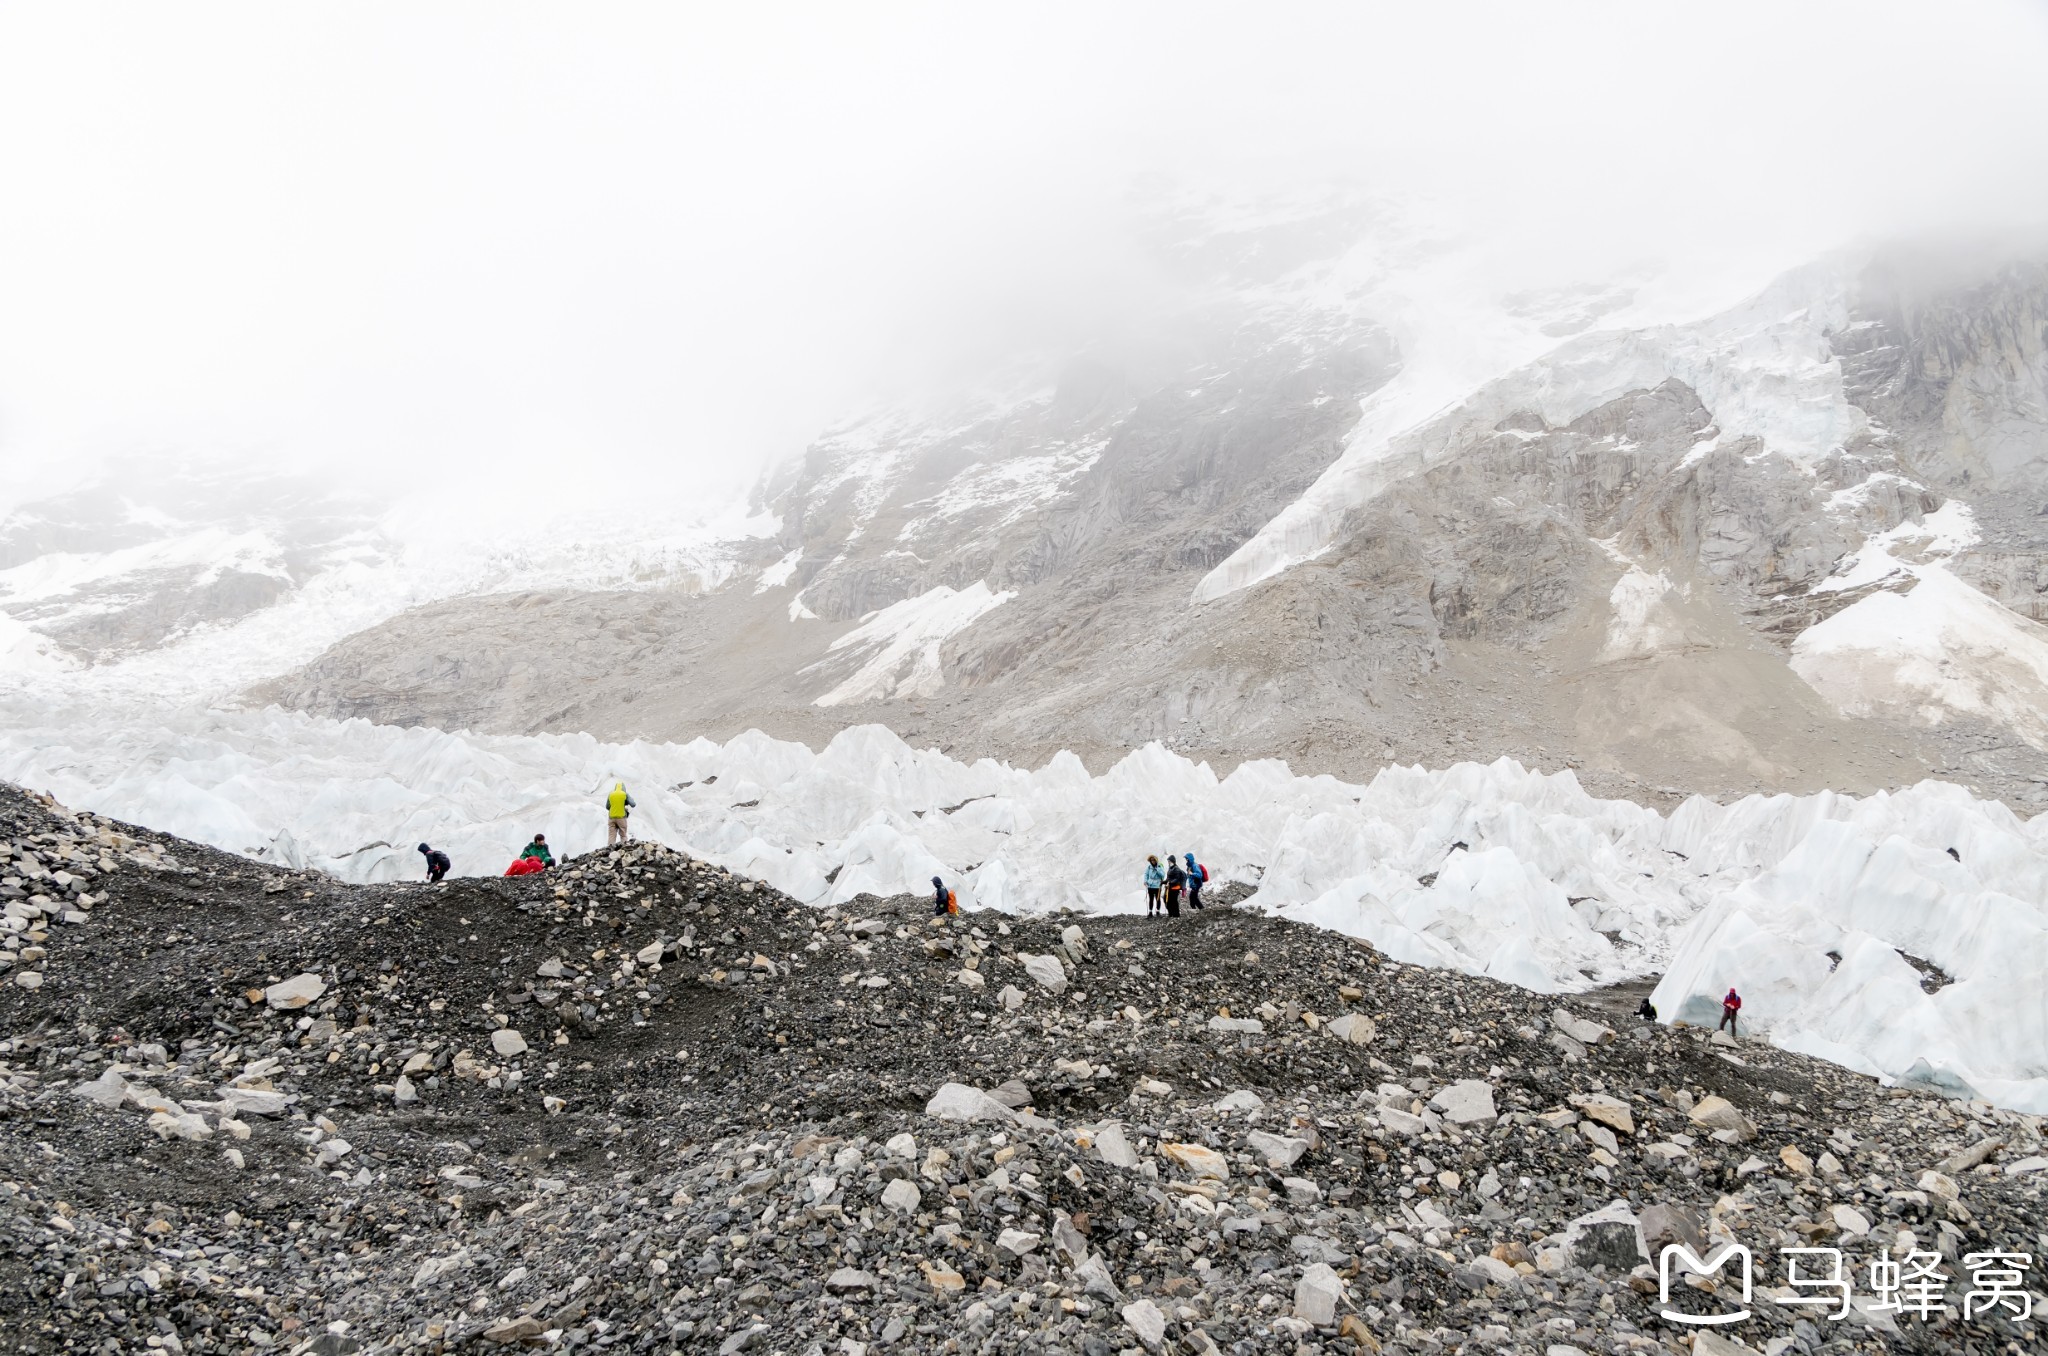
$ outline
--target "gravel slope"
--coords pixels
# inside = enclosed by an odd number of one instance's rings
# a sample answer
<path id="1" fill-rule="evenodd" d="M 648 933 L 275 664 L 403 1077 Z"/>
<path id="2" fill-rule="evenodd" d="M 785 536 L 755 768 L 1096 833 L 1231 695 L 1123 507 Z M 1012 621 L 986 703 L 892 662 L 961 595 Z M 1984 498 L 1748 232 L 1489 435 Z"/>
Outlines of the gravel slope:
<path id="1" fill-rule="evenodd" d="M 93 819 L 0 787 L 1 891 L 13 919 L 0 1010 L 0 1344 L 8 1350 L 385 1352 L 532 1347 L 720 1352 L 1016 1351 L 1725 1352 L 1666 1320 L 1636 1241 L 1739 1239 L 1760 1258 L 1753 1318 L 1726 1331 L 1759 1352 L 2036 1350 L 2035 1324 L 1960 1312 L 1972 1251 L 2043 1252 L 2040 1119 L 1887 1091 L 1830 1065 L 1689 1030 L 1656 1029 L 1471 977 L 1402 967 L 1338 936 L 1217 906 L 1173 921 L 961 918 L 935 925 L 915 899 L 820 913 L 659 847 L 589 855 L 543 877 L 350 888 Z M 1885 1247 L 1935 1253 L 1953 1304 L 1931 1322 L 1876 1312 L 1838 1321 L 1775 1303 L 1781 1245 L 1843 1247 L 1868 1304 L 1867 1262 Z M 1617 1201 L 1622 1223 L 1573 1223 Z M 1681 1308 L 1720 1301 L 1680 1286 Z"/>

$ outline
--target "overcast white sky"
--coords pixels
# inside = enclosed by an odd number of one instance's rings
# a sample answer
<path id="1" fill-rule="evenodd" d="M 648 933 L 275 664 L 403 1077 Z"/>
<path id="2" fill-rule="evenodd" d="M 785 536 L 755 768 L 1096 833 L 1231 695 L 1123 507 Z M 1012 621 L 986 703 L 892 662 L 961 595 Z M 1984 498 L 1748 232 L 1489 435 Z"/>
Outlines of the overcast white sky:
<path id="1" fill-rule="evenodd" d="M 1394 197 L 1429 193 L 1474 224 L 1583 261 L 1656 250 L 1777 261 L 1863 234 L 2048 218 L 2048 9 L 2025 3 L 1608 5 L 551 5 L 426 3 L 97 5 L 0 3 L 0 475 L 14 490 L 118 452 L 214 451 L 278 462 L 339 460 L 373 483 L 589 486 L 610 466 L 627 486 L 689 496 L 744 479 L 881 383 L 1007 342 L 1084 335 L 1132 286 L 1117 204 L 1138 175 L 1229 193 L 1343 175 Z"/>

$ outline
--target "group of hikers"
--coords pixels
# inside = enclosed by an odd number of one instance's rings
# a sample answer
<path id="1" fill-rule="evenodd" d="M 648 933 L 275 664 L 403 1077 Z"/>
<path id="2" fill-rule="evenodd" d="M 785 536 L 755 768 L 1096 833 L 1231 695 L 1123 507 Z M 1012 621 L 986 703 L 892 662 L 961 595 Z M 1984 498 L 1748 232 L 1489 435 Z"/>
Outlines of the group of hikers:
<path id="1" fill-rule="evenodd" d="M 1170 852 L 1166 854 L 1163 869 L 1159 855 L 1148 855 L 1144 879 L 1147 897 L 1147 917 L 1178 917 L 1183 896 L 1191 909 L 1202 910 L 1201 891 L 1209 876 L 1207 867 L 1198 863 L 1193 851 L 1184 853 L 1185 865 Z"/>
<path id="2" fill-rule="evenodd" d="M 628 818 L 636 803 L 621 781 L 617 782 L 602 802 L 607 813 L 607 847 L 623 845 L 630 841 Z M 544 834 L 537 833 L 503 874 L 507 876 L 520 876 L 544 871 L 553 867 L 555 862 Z M 440 883 L 453 868 L 449 855 L 425 842 L 417 844 L 417 850 L 424 858 L 428 883 Z"/>
<path id="3" fill-rule="evenodd" d="M 1184 854 L 1185 865 L 1170 852 L 1166 854 L 1164 867 L 1160 855 L 1148 855 L 1144 879 L 1148 903 L 1148 917 L 1179 917 L 1183 896 L 1190 908 L 1198 910 L 1204 907 L 1200 897 L 1202 888 L 1209 878 L 1208 868 L 1197 861 L 1191 850 Z M 942 877 L 934 876 L 930 879 L 934 890 L 932 915 L 936 918 L 959 913 L 956 893 L 947 888 Z"/>
<path id="4" fill-rule="evenodd" d="M 1731 986 L 1722 1000 L 1722 1015 L 1717 1031 L 1724 1030 L 1733 1038 L 1738 1036 L 1737 1028 L 1739 1013 L 1744 1002 L 1735 987 Z M 1647 1021 L 1654 1022 L 1658 1020 L 1658 1011 L 1646 995 L 1639 1004 L 1637 1015 Z"/>
<path id="5" fill-rule="evenodd" d="M 1179 917 L 1183 898 L 1191 909 L 1202 910 L 1201 892 L 1210 875 L 1191 850 L 1178 859 L 1171 853 L 1148 855 L 1144 878 L 1148 917 Z M 603 803 L 607 813 L 607 847 L 629 843 L 628 818 L 636 803 L 622 783 L 617 781 Z M 545 871 L 555 864 L 544 834 L 537 834 L 503 874 L 516 876 Z M 424 856 L 428 883 L 441 882 L 453 867 L 448 855 L 423 842 L 416 848 Z M 933 877 L 935 918 L 959 913 L 957 897 L 938 875 Z M 1735 1035 L 1742 999 L 1732 985 L 1723 999 L 1720 1029 Z M 1646 995 L 1637 1009 L 1639 1017 L 1655 1022 L 1658 1013 Z"/>

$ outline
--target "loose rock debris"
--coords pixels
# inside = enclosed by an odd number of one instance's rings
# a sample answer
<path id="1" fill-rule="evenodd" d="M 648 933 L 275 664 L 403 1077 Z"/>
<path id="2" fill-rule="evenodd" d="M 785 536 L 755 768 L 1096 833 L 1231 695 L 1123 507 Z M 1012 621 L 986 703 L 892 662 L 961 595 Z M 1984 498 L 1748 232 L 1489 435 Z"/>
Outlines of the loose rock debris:
<path id="1" fill-rule="evenodd" d="M 710 865 L 648 844 L 578 858 L 541 877 L 363 888 L 293 874 L 0 789 L 0 963 L 0 1348 L 23 1351 L 376 1353 L 503 1349 L 830 1353 L 909 1352 L 1705 1352 L 1996 1351 L 2039 1349 L 2013 1308 L 1962 1316 L 1972 1252 L 2045 1253 L 2040 1118 L 1886 1090 L 1838 1067 L 1690 1029 L 1605 1027 L 1565 998 L 1397 964 L 1346 938 L 1220 905 L 1176 920 L 962 917 L 934 924 L 916 898 L 815 912 Z M 1881 1250 L 1934 1255 L 1949 1303 L 1927 1320 L 1863 1306 L 1843 1321 L 1788 1304 L 1777 1248 L 1840 1247 L 1860 1280 Z M 1653 1261 L 1666 1241 L 1706 1246 L 1747 1243 L 1761 1268 L 1748 1322 L 1701 1338 L 1663 1319 Z M 1678 1286 L 1672 1303 L 1709 1313 L 1724 1298 L 1709 1283 Z"/>

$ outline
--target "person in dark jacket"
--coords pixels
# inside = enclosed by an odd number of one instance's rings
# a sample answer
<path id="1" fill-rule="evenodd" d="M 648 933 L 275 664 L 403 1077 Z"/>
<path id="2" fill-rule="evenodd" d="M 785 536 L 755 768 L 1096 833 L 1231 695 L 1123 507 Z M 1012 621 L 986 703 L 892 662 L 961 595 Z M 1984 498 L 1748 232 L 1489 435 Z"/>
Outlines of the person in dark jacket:
<path id="1" fill-rule="evenodd" d="M 1200 899 L 1201 890 L 1204 883 L 1202 869 L 1197 862 L 1192 851 L 1186 853 L 1187 901 L 1191 908 L 1198 910 L 1204 907 Z"/>
<path id="2" fill-rule="evenodd" d="M 418 845 L 418 850 L 425 858 L 428 883 L 439 883 L 452 868 L 452 862 L 446 854 L 431 847 L 423 842 Z"/>
<path id="3" fill-rule="evenodd" d="M 1637 1010 L 1637 1015 L 1644 1020 L 1655 1022 L 1658 1016 L 1657 1011 L 1647 994 L 1641 1001 Z"/>
<path id="4" fill-rule="evenodd" d="M 1158 855 L 1149 855 L 1147 859 L 1148 864 L 1144 876 L 1148 907 L 1148 918 L 1157 915 L 1161 909 L 1161 893 L 1165 880 L 1165 873 L 1159 862 Z"/>
<path id="5" fill-rule="evenodd" d="M 935 876 L 931 880 L 935 890 L 934 917 L 947 917 L 950 912 L 950 905 L 949 893 L 944 885 L 941 877 Z"/>
<path id="6" fill-rule="evenodd" d="M 1169 857 L 1164 889 L 1164 898 L 1167 916 L 1177 918 L 1180 913 L 1180 900 L 1187 878 L 1177 858 Z"/>
<path id="7" fill-rule="evenodd" d="M 555 864 L 543 834 L 536 834 L 531 843 L 521 852 L 521 857 L 536 859 L 542 862 L 544 868 L 551 869 Z"/>

